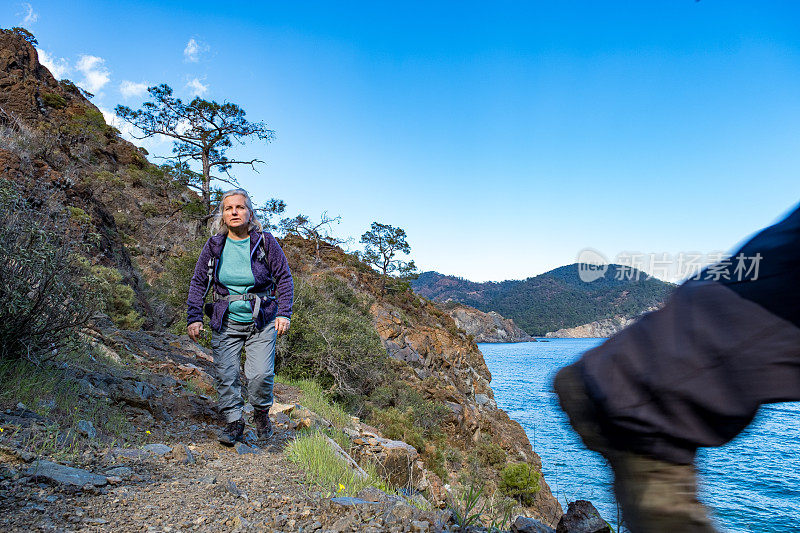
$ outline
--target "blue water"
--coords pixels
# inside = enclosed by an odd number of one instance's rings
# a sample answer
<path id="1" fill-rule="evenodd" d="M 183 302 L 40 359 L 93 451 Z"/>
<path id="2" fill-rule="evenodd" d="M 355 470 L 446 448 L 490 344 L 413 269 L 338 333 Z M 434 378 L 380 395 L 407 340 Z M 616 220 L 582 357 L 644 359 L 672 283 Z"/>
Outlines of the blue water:
<path id="1" fill-rule="evenodd" d="M 554 494 L 566 509 L 566 502 L 582 499 L 591 500 L 604 518 L 617 529 L 617 510 L 611 486 L 611 473 L 601 457 L 586 449 L 571 429 L 551 389 L 552 378 L 558 369 L 576 359 L 585 351 L 601 343 L 606 339 L 550 339 L 549 342 L 505 344 L 478 344 L 492 375 L 492 386 L 498 405 L 523 427 L 536 452 L 541 456 L 545 478 Z M 700 499 L 710 507 L 719 530 L 726 532 L 800 532 L 800 403 L 783 403 L 763 407 L 753 424 L 735 440 L 721 448 L 703 449 L 698 455 Z"/>

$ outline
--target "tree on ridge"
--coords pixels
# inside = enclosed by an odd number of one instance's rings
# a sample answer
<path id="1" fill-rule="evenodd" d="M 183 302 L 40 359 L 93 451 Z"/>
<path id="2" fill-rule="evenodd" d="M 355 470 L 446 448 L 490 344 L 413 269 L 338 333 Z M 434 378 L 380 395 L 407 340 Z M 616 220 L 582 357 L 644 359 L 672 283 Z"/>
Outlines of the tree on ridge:
<path id="1" fill-rule="evenodd" d="M 330 217 L 326 211 L 321 214 L 319 221 L 315 223 L 307 215 L 299 214 L 293 218 L 286 218 L 280 221 L 280 227 L 285 233 L 302 236 L 314 242 L 315 246 L 315 264 L 321 263 L 321 245 L 326 244 L 332 246 L 336 246 L 345 243 L 347 241 L 334 236 L 331 229 L 331 224 L 335 223 L 339 224 L 342 216 Z"/>
<path id="2" fill-rule="evenodd" d="M 175 162 L 176 168 L 181 168 L 189 179 L 187 185 L 201 192 L 203 203 L 206 210 L 206 221 L 211 217 L 211 180 L 217 180 L 238 187 L 237 180 L 228 172 L 233 164 L 249 164 L 255 171 L 255 164 L 264 162 L 258 159 L 244 160 L 229 159 L 226 153 L 235 141 L 243 145 L 246 139 L 254 136 L 267 143 L 274 138 L 274 131 L 267 128 L 264 122 L 250 122 L 245 119 L 245 111 L 234 103 L 226 102 L 222 104 L 196 97 L 188 104 L 173 96 L 173 91 L 166 83 L 147 88 L 152 100 L 144 103 L 141 109 L 133 110 L 126 106 L 119 105 L 114 109 L 118 116 L 142 132 L 140 139 L 161 135 L 174 139 L 173 156 L 166 158 Z M 189 172 L 187 160 L 199 161 L 202 169 L 201 173 Z M 224 173 L 226 177 L 211 174 L 213 170 Z"/>
<path id="3" fill-rule="evenodd" d="M 365 262 L 376 267 L 380 270 L 382 279 L 381 295 L 385 294 L 387 280 L 390 274 L 397 272 L 402 275 L 410 274 L 415 271 L 416 267 L 413 260 L 408 262 L 394 258 L 397 253 L 410 254 L 410 246 L 406 240 L 406 233 L 403 229 L 380 223 L 373 222 L 369 231 L 362 234 L 360 242 L 366 245 L 362 257 Z"/>

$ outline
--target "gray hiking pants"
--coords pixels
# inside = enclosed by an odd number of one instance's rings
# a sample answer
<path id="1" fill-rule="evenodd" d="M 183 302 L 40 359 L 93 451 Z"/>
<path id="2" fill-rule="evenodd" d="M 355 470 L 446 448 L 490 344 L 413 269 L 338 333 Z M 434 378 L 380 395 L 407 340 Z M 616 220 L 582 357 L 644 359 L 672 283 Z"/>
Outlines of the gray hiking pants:
<path id="1" fill-rule="evenodd" d="M 215 369 L 215 383 L 219 398 L 219 410 L 229 423 L 241 419 L 244 405 L 239 377 L 240 373 L 240 356 L 242 348 L 245 348 L 246 356 L 244 368 L 249 398 L 249 402 L 257 409 L 269 409 L 273 402 L 274 369 L 276 334 L 274 319 L 259 331 L 253 331 L 250 324 L 232 321 L 225 317 L 221 332 L 212 331 L 211 343 Z"/>

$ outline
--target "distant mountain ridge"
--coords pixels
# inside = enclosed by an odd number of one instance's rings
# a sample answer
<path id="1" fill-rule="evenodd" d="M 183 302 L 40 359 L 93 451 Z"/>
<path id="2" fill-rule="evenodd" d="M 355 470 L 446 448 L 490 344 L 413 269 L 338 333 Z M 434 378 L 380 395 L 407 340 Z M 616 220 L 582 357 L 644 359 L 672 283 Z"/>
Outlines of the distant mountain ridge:
<path id="1" fill-rule="evenodd" d="M 610 264 L 604 276 L 590 283 L 583 282 L 578 275 L 578 266 L 576 262 L 524 280 L 478 283 L 454 276 L 448 276 L 432 271 L 424 272 L 412 284 L 413 290 L 422 296 L 440 302 L 453 301 L 474 307 L 485 312 L 495 311 L 512 320 L 530 335 L 539 336 L 562 329 L 572 328 L 593 322 L 618 316 L 635 317 L 663 303 L 676 286 L 652 277 L 640 271 L 619 265 Z"/>

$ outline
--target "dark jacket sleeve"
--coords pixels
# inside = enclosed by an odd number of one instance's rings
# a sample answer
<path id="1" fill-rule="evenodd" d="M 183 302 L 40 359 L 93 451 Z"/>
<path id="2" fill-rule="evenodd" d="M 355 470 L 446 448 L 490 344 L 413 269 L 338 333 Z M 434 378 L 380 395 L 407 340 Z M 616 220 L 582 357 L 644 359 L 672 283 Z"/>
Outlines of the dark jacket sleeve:
<path id="1" fill-rule="evenodd" d="M 197 322 L 203 322 L 203 304 L 208 282 L 208 262 L 211 256 L 209 240 L 207 241 L 197 261 L 190 284 L 187 301 L 187 325 Z"/>
<path id="2" fill-rule="evenodd" d="M 287 259 L 282 249 L 272 234 L 266 232 L 265 234 L 268 240 L 268 263 L 271 274 L 276 284 L 277 306 L 277 316 L 282 316 L 287 318 L 291 318 L 293 302 L 293 290 L 294 292 L 293 280 Z"/>

